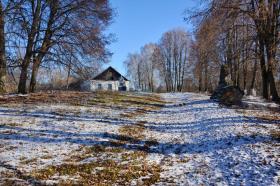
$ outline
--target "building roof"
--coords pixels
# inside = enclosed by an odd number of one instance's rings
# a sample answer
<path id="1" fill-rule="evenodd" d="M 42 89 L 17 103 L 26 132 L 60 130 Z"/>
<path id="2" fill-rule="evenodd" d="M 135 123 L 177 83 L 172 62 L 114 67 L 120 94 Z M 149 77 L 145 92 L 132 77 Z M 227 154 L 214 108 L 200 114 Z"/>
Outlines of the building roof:
<path id="1" fill-rule="evenodd" d="M 112 67 L 111 66 L 109 67 L 105 70 L 93 78 L 93 80 L 97 80 L 110 81 L 116 81 L 120 80 L 120 79 L 122 76 L 125 81 L 129 81 L 128 79 L 123 76 L 117 71 Z"/>

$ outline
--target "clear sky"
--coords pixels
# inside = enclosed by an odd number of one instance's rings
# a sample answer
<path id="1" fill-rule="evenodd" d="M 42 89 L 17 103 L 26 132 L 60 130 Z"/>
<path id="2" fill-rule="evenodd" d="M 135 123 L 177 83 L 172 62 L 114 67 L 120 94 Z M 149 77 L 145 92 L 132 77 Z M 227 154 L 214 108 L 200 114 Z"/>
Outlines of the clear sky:
<path id="1" fill-rule="evenodd" d="M 171 30 L 171 29 L 181 27 L 190 30 L 191 26 L 187 24 L 184 20 L 184 11 L 188 8 L 194 7 L 194 0 L 111 0 L 111 5 L 116 11 L 117 15 L 115 18 L 114 22 L 110 27 L 108 31 L 115 34 L 117 41 L 110 45 L 110 50 L 114 53 L 109 64 L 105 66 L 111 66 L 117 69 L 121 73 L 125 75 L 125 68 L 123 64 L 128 54 L 129 53 L 136 52 L 140 51 L 140 48 L 146 44 L 152 42 L 158 42 L 164 32 Z"/>

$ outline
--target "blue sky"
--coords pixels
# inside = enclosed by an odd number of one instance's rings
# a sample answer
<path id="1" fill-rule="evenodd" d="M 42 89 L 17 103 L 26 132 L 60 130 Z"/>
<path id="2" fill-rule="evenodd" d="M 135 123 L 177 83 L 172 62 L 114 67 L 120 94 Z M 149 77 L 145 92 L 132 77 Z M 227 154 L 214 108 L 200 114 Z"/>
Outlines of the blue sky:
<path id="1" fill-rule="evenodd" d="M 185 10 L 194 6 L 193 0 L 111 0 L 112 7 L 116 10 L 117 14 L 114 20 L 114 23 L 109 27 L 108 32 L 116 34 L 116 41 L 108 47 L 114 53 L 109 64 L 105 66 L 112 66 L 116 69 L 123 74 L 125 74 L 125 68 L 123 64 L 128 54 L 128 53 L 137 52 L 139 51 L 141 47 L 148 43 L 153 42 L 158 42 L 164 32 L 171 30 L 171 29 L 181 27 L 187 30 L 191 30 L 191 26 L 186 23 L 183 19 Z"/>

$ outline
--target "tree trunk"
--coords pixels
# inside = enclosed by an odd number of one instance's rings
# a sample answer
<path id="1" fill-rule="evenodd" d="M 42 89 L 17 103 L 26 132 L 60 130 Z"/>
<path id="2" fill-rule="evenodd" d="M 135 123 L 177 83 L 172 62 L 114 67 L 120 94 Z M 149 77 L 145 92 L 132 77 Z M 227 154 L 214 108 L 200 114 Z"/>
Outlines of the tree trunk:
<path id="1" fill-rule="evenodd" d="M 20 76 L 18 87 L 18 93 L 25 94 L 27 93 L 26 88 L 27 74 L 28 66 L 26 65 L 22 65 Z"/>
<path id="2" fill-rule="evenodd" d="M 239 88 L 240 86 L 240 59 L 238 59 L 237 62 L 237 84 L 236 84 Z"/>
<path id="3" fill-rule="evenodd" d="M 23 62 L 21 66 L 21 71 L 19 83 L 18 88 L 18 93 L 26 94 L 27 93 L 26 89 L 27 75 L 29 64 L 30 64 L 33 53 L 34 41 L 38 28 L 40 22 L 41 6 L 41 0 L 38 0 L 36 5 L 36 9 L 34 13 L 30 31 L 29 31 L 28 35 L 28 39 L 26 48 L 25 55 Z"/>
<path id="4" fill-rule="evenodd" d="M 273 73 L 271 70 L 268 70 L 268 79 L 270 87 L 270 92 L 272 97 L 272 101 L 278 102 L 280 101 L 279 98 L 277 90 L 275 81 Z"/>
<path id="5" fill-rule="evenodd" d="M 200 65 L 199 70 L 199 92 L 203 91 L 202 90 L 202 69 Z"/>
<path id="6" fill-rule="evenodd" d="M 66 88 L 68 91 L 69 87 L 69 83 L 71 71 L 71 62 L 68 67 L 67 76 L 67 81 Z"/>
<path id="7" fill-rule="evenodd" d="M 31 77 L 29 91 L 33 93 L 35 92 L 36 88 L 37 76 L 39 69 L 40 65 L 40 61 L 38 59 L 34 59 L 36 60 L 33 62 L 32 72 L 32 76 Z"/>
<path id="8" fill-rule="evenodd" d="M 262 92 L 263 98 L 268 99 L 269 99 L 268 90 L 268 80 L 266 67 L 265 60 L 265 56 L 264 45 L 263 41 L 259 41 L 259 47 L 260 51 L 259 49 L 260 57 L 260 63 L 262 74 Z"/>
<path id="9" fill-rule="evenodd" d="M 225 65 L 221 65 L 220 72 L 219 82 L 219 86 L 223 86 L 221 87 L 227 86 L 226 78 L 228 74 L 227 69 L 226 70 Z"/>
<path id="10" fill-rule="evenodd" d="M 141 79 L 140 68 L 140 64 L 138 64 L 137 67 L 138 83 L 139 89 L 141 88 Z"/>
<path id="11" fill-rule="evenodd" d="M 274 62 L 275 56 L 272 49 L 271 50 L 267 50 L 268 63 L 267 78 L 269 83 L 270 91 L 272 98 L 273 101 L 279 101 L 279 98 L 276 86 L 274 77 L 273 72 L 273 67 L 272 67 Z"/>
<path id="12" fill-rule="evenodd" d="M 274 39 L 266 39 L 266 46 L 267 64 L 267 77 L 270 89 L 270 91 L 272 98 L 273 101 L 279 101 L 279 98 L 277 90 L 273 73 L 273 65 L 275 64 L 276 56 L 276 51 L 277 45 L 274 37 L 272 38 Z M 269 35 L 269 37 L 275 36 L 272 34 L 273 35 Z M 277 33 L 278 35 L 278 32 Z"/>
<path id="13" fill-rule="evenodd" d="M 0 93 L 3 92 L 5 92 L 5 86 L 6 70 L 6 66 L 5 49 L 5 34 L 4 30 L 5 26 L 4 15 L 4 11 L 2 5 L 2 1 L 0 1 Z"/>
<path id="14" fill-rule="evenodd" d="M 248 95 L 251 95 L 252 94 L 252 90 L 254 89 L 256 77 L 257 67 L 257 60 L 255 60 L 255 62 L 253 72 L 252 79 L 248 93 Z"/>
<path id="15" fill-rule="evenodd" d="M 243 89 L 244 91 L 247 90 L 247 61 L 244 61 L 243 64 Z"/>
<path id="16" fill-rule="evenodd" d="M 204 66 L 205 70 L 204 68 L 205 75 L 204 73 L 204 91 L 207 92 L 208 90 L 208 65 L 205 60 Z"/>

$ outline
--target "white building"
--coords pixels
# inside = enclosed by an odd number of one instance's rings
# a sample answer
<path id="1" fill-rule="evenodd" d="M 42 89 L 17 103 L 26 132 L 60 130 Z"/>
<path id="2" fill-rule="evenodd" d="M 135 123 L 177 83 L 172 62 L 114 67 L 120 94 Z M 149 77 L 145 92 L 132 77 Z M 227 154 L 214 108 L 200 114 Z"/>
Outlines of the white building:
<path id="1" fill-rule="evenodd" d="M 87 81 L 84 85 L 84 89 L 92 91 L 128 91 L 130 87 L 129 86 L 129 80 L 127 79 L 114 69 L 115 68 L 110 67 L 108 68 L 98 75 L 91 80 Z"/>

